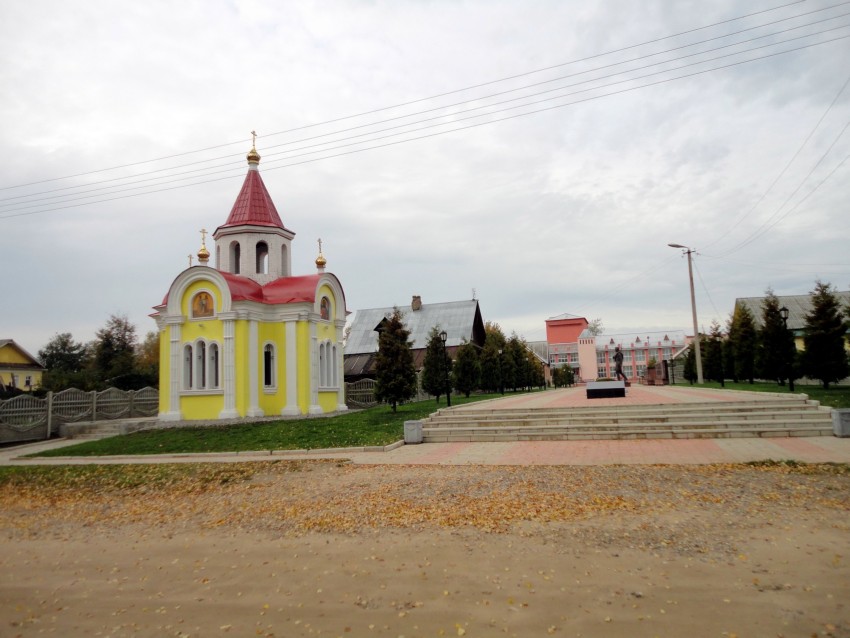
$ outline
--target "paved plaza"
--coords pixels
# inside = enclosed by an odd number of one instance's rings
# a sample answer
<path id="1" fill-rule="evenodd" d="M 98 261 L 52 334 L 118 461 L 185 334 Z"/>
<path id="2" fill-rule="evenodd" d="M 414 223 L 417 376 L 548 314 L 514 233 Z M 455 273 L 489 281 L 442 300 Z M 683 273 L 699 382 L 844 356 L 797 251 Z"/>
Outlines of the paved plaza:
<path id="1" fill-rule="evenodd" d="M 772 437 L 766 438 L 545 441 L 432 443 L 415 445 L 392 445 L 380 451 L 366 450 L 277 451 L 204 454 L 150 455 L 126 457 L 76 457 L 26 459 L 21 456 L 43 449 L 73 445 L 75 440 L 50 441 L 0 450 L 0 465 L 123 463 L 210 462 L 232 462 L 327 458 L 349 459 L 358 464 L 451 465 L 593 465 L 626 464 L 709 464 L 772 460 L 777 461 L 787 460 L 810 463 L 850 463 L 850 438 L 829 437 Z M 631 386 L 625 398 L 587 400 L 583 387 L 572 388 L 506 397 L 453 408 L 458 410 L 487 407 L 497 410 L 501 409 L 663 404 L 760 400 L 768 400 L 771 395 L 766 393 L 734 392 L 692 387 L 648 386 Z"/>

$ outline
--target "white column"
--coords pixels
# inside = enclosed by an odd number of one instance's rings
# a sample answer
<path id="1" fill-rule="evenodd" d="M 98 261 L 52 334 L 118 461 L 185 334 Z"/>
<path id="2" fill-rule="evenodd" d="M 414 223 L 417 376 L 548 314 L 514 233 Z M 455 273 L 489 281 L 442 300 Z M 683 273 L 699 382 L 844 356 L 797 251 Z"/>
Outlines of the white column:
<path id="1" fill-rule="evenodd" d="M 181 333 L 182 317 L 166 321 L 166 328 L 169 332 L 169 406 L 168 411 L 159 415 L 160 420 L 167 421 L 178 421 L 182 419 L 180 407 L 180 398 L 182 379 L 182 354 Z"/>
<path id="2" fill-rule="evenodd" d="M 319 368 L 319 359 L 316 329 L 316 325 L 313 321 L 309 321 L 309 335 L 310 333 L 309 348 L 310 380 L 310 405 L 308 411 L 309 414 L 322 414 L 323 411 L 318 402 Z"/>
<path id="3" fill-rule="evenodd" d="M 286 406 L 281 410 L 281 414 L 287 416 L 294 416 L 300 414 L 297 397 L 297 354 L 296 331 L 296 322 L 292 320 L 285 321 L 285 357 L 286 391 Z"/>
<path id="4" fill-rule="evenodd" d="M 223 410 L 219 413 L 219 418 L 235 418 L 239 416 L 236 406 L 235 367 L 235 320 L 231 319 L 225 319 L 222 321 L 223 327 L 223 339 L 224 339 L 222 356 L 223 358 L 223 391 L 224 405 Z"/>
<path id="5" fill-rule="evenodd" d="M 336 345 L 336 349 L 337 357 L 335 363 L 337 371 L 338 388 L 337 407 L 337 411 L 344 411 L 348 410 L 345 399 L 344 362 L 344 347 L 341 339 L 344 329 L 345 321 L 335 321 Z"/>
<path id="6" fill-rule="evenodd" d="M 259 405 L 259 385 L 258 362 L 258 324 L 256 320 L 251 319 L 249 322 L 249 341 L 248 345 L 249 351 L 248 363 L 249 367 L 248 381 L 249 385 L 249 406 L 246 415 L 249 417 L 257 417 L 264 416 L 264 412 Z"/>

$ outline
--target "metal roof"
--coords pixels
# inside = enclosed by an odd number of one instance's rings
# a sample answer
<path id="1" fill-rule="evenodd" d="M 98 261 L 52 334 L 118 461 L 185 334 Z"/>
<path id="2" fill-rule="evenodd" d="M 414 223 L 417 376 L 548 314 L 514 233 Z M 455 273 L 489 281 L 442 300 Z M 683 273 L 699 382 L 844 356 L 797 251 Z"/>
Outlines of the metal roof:
<path id="1" fill-rule="evenodd" d="M 438 327 L 448 333 L 447 346 L 459 346 L 465 341 L 483 343 L 484 333 L 483 324 L 477 300 L 426 304 L 422 304 L 420 309 L 415 311 L 408 306 L 402 308 L 404 326 L 409 330 L 413 349 L 425 348 L 431 328 Z M 395 307 L 356 310 L 344 350 L 346 356 L 351 355 L 378 352 L 378 334 L 375 330 L 382 320 L 392 315 Z"/>
<path id="2" fill-rule="evenodd" d="M 795 295 L 777 296 L 780 308 L 785 307 L 789 308 L 788 328 L 794 331 L 803 331 L 806 324 L 806 315 L 811 312 L 811 294 Z M 735 303 L 736 307 L 740 304 L 747 307 L 753 316 L 756 327 L 760 329 L 763 325 L 763 311 L 762 304 L 765 297 L 749 297 L 747 298 L 738 298 Z M 850 303 L 850 291 L 838 291 L 834 293 L 841 307 L 847 307 Z"/>

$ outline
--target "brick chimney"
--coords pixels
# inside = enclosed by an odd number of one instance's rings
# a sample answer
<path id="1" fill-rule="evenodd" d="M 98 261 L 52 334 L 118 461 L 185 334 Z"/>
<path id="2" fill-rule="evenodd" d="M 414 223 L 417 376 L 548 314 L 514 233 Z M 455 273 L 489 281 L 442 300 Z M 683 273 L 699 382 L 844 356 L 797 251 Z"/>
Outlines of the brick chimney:
<path id="1" fill-rule="evenodd" d="M 415 295 L 412 298 L 411 307 L 412 311 L 416 311 L 420 310 L 422 305 L 421 296 Z"/>

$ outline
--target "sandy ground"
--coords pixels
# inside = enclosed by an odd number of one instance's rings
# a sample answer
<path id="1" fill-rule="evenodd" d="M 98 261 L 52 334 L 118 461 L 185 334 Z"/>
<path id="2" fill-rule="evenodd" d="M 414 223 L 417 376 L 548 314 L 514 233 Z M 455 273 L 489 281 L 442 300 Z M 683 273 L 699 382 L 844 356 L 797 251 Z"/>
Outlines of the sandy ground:
<path id="1" fill-rule="evenodd" d="M 164 468 L 107 468 L 79 483 L 0 485 L 0 635 L 5 636 L 499 636 L 850 636 L 850 474 L 828 467 L 665 466 L 527 467 L 364 466 L 335 462 L 283 462 L 210 468 L 183 466 L 176 479 Z"/>

